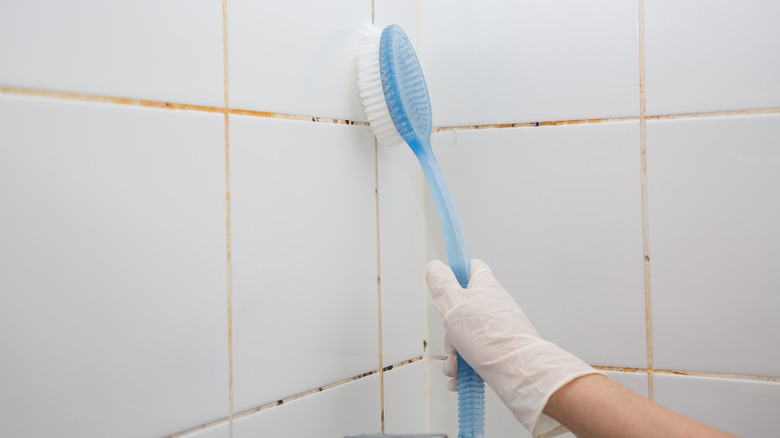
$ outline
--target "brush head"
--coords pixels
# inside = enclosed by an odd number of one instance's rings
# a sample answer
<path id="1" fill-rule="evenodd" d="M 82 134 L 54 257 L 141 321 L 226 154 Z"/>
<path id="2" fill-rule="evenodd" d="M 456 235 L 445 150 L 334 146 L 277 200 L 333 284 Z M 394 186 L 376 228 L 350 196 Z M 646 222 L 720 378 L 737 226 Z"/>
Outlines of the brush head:
<path id="1" fill-rule="evenodd" d="M 380 144 L 385 145 L 394 145 L 429 139 L 432 127 L 432 115 L 428 92 L 422 70 L 411 43 L 401 28 L 395 25 L 388 26 L 383 30 L 376 26 L 367 23 L 360 33 L 357 53 L 358 75 L 358 86 L 366 115 Z"/>

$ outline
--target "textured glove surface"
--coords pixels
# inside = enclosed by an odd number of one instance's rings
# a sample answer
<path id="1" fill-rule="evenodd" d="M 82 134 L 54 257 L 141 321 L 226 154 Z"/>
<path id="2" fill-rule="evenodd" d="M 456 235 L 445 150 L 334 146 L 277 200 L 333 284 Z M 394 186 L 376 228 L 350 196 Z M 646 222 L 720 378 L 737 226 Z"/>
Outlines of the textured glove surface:
<path id="1" fill-rule="evenodd" d="M 542 413 L 551 395 L 565 384 L 584 375 L 600 373 L 570 353 L 541 338 L 513 297 L 498 283 L 488 265 L 477 259 L 471 261 L 470 280 L 467 290 L 463 289 L 448 266 L 439 261 L 433 261 L 426 267 L 426 278 L 432 297 L 442 317 L 446 334 L 445 347 L 450 356 L 444 365 L 444 373 L 451 377 L 456 376 L 457 366 L 454 353 L 458 352 L 491 387 L 520 422 L 535 436 L 554 436 L 566 431 L 559 423 Z"/>

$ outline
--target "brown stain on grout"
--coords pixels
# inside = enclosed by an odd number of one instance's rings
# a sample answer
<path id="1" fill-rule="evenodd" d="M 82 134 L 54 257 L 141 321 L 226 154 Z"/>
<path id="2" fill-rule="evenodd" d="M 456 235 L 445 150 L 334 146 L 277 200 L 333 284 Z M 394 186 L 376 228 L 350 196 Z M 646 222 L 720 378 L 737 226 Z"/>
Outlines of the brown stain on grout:
<path id="1" fill-rule="evenodd" d="M 432 132 L 439 132 L 469 130 L 500 129 L 512 128 L 529 127 L 563 126 L 568 125 L 594 124 L 637 121 L 640 119 L 636 117 L 627 117 L 625 118 L 602 118 L 586 119 L 566 120 L 552 121 L 524 122 L 497 124 L 469 125 L 459 126 L 451 126 L 435 127 Z"/>
<path id="2" fill-rule="evenodd" d="M 377 310 L 378 332 L 378 355 L 379 373 L 380 395 L 380 433 L 385 434 L 385 429 L 384 390 L 383 349 L 382 310 L 381 264 L 380 229 L 380 213 L 378 171 L 378 144 L 376 136 L 374 136 L 374 147 L 375 185 L 374 189 L 375 195 L 376 241 L 377 273 Z"/>
<path id="3" fill-rule="evenodd" d="M 294 395 L 234 414 L 232 419 L 239 419 L 260 411 L 266 410 L 280 405 L 286 403 L 317 393 L 368 377 L 378 374 L 381 372 L 387 372 L 397 368 L 417 362 L 422 360 L 422 356 L 418 356 L 407 360 L 378 369 L 363 373 L 340 381 L 325 385 L 319 387 L 305 392 Z"/>
<path id="4" fill-rule="evenodd" d="M 206 430 L 207 429 L 227 423 L 231 420 L 227 417 L 225 418 L 208 423 L 186 430 L 175 434 L 166 436 L 165 438 L 179 438 Z"/>
<path id="5" fill-rule="evenodd" d="M 227 286 L 228 360 L 228 409 L 229 437 L 233 438 L 234 424 L 234 383 L 233 368 L 232 309 L 232 242 L 231 219 L 231 200 L 230 171 L 229 104 L 228 61 L 227 0 L 222 0 L 222 38 L 223 60 L 223 91 L 224 107 L 221 111 L 224 115 L 224 143 L 225 177 L 226 251 Z"/>
<path id="6" fill-rule="evenodd" d="M 224 108 L 215 107 L 145 100 L 128 98 L 104 96 L 71 92 L 53 91 L 7 87 L 0 87 L 0 93 L 32 97 L 79 101 L 85 102 L 100 103 L 163 109 L 192 111 L 223 114 Z"/>
<path id="7" fill-rule="evenodd" d="M 232 109 L 228 111 L 232 115 L 237 115 L 288 120 L 302 121 L 320 123 L 324 123 L 356 126 L 369 126 L 368 122 L 340 119 L 329 118 L 325 117 L 277 113 L 251 110 Z"/>
<path id="8" fill-rule="evenodd" d="M 230 109 L 226 99 L 224 108 L 216 107 L 146 100 L 68 92 L 6 87 L 0 87 L 0 94 L 6 94 L 33 97 L 77 101 L 84 102 L 146 107 L 151 108 L 224 114 L 238 115 L 287 120 L 292 120 L 355 126 L 369 126 L 368 122 L 313 116 L 277 113 L 250 110 Z M 225 94 L 227 97 L 227 66 L 225 66 Z"/>
<path id="9" fill-rule="evenodd" d="M 643 276 L 645 311 L 647 372 L 648 376 L 648 398 L 654 401 L 654 388 L 653 384 L 654 366 L 652 316 L 652 311 L 649 242 L 649 227 L 646 141 L 646 78 L 645 55 L 645 37 L 644 0 L 638 0 L 637 7 L 637 25 L 639 68 L 639 104 L 640 116 L 639 120 L 640 152 L 640 177 L 643 251 Z"/>
<path id="10" fill-rule="evenodd" d="M 747 116 L 762 115 L 780 114 L 780 108 L 765 108 L 761 109 L 741 110 L 695 113 L 688 113 L 664 115 L 646 116 L 645 120 L 667 120 L 690 119 L 704 118 L 721 117 Z"/>

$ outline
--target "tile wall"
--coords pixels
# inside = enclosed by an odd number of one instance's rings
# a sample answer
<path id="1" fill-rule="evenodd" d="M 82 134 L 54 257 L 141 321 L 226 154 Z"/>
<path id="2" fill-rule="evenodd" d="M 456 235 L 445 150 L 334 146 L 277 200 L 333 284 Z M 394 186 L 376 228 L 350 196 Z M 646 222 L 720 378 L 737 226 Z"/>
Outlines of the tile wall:
<path id="1" fill-rule="evenodd" d="M 338 437 L 363 433 L 457 432 L 455 395 L 444 388 L 441 322 L 424 286 L 424 263 L 446 256 L 435 212 L 413 154 L 406 148 L 376 148 L 355 88 L 353 50 L 357 31 L 366 22 L 402 25 L 415 44 L 426 72 L 434 110 L 433 144 L 459 211 L 471 255 L 487 261 L 543 334 L 635 391 L 694 418 L 743 436 L 765 436 L 780 428 L 780 349 L 776 347 L 780 302 L 773 250 L 779 245 L 780 141 L 780 44 L 774 24 L 779 6 L 764 0 L 734 4 L 660 0 L 573 2 L 398 0 L 266 1 L 228 0 L 105 2 L 33 0 L 0 6 L 0 378 L 0 436 L 244 438 L 261 436 Z M 489 390 L 487 436 L 529 436 Z"/>

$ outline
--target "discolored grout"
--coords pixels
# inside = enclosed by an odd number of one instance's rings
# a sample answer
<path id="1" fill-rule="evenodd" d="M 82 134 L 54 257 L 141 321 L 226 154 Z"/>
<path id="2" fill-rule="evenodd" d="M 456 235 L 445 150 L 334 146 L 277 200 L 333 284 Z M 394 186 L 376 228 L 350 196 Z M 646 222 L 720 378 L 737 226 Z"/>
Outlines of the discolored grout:
<path id="1" fill-rule="evenodd" d="M 651 297 L 650 271 L 649 236 L 648 207 L 647 172 L 646 145 L 646 83 L 644 17 L 644 0 L 638 0 L 638 44 L 639 68 L 640 148 L 641 166 L 640 170 L 641 180 L 640 186 L 641 192 L 642 233 L 643 249 L 643 275 L 645 310 L 646 342 L 646 350 L 648 373 L 648 396 L 650 400 L 654 400 L 653 379 L 654 364 L 653 349 L 652 312 Z"/>
<path id="2" fill-rule="evenodd" d="M 227 292 L 228 346 L 228 376 L 229 438 L 233 437 L 234 392 L 233 365 L 232 318 L 233 309 L 232 290 L 232 249 L 231 216 L 230 168 L 229 115 L 229 90 L 228 57 L 227 0 L 222 0 L 222 37 L 223 61 L 224 137 L 225 171 L 226 244 Z"/>
<path id="3" fill-rule="evenodd" d="M 668 120 L 691 119 L 719 117 L 750 116 L 757 115 L 780 114 L 780 108 L 764 108 L 762 109 L 740 110 L 714 112 L 694 113 L 688 113 L 664 115 L 646 116 L 645 120 Z"/>
<path id="4" fill-rule="evenodd" d="M 624 118 L 605 118 L 583 119 L 552 121 L 523 122 L 496 124 L 490 124 L 434 127 L 433 131 L 437 132 L 492 129 L 520 128 L 523 127 L 536 127 L 559 126 L 569 125 L 594 124 L 639 121 L 638 117 L 626 117 Z"/>
<path id="5" fill-rule="evenodd" d="M 380 216 L 379 195 L 378 191 L 379 187 L 378 170 L 378 145 L 376 136 L 374 136 L 374 141 L 375 191 L 376 242 L 377 260 L 377 304 L 378 326 L 378 353 L 379 371 L 380 393 L 380 415 L 381 433 L 385 434 L 384 407 L 384 387 L 383 356 L 382 304 L 381 271 L 380 226 Z"/>
<path id="6" fill-rule="evenodd" d="M 333 383 L 321 386 L 311 390 L 281 399 L 253 408 L 233 414 L 232 417 L 223 418 L 212 422 L 170 435 L 164 438 L 182 438 L 215 426 L 227 423 L 233 420 L 242 418 L 255 413 L 273 408 L 304 397 L 321 392 L 380 373 L 380 369 L 377 369 Z M 380 368 L 382 372 L 386 372 L 423 360 L 422 355 Z"/>
<path id="7" fill-rule="evenodd" d="M 302 115 L 286 114 L 249 110 L 230 109 L 229 113 L 233 115 L 238 115 L 258 117 L 300 121 L 320 123 L 325 123 L 358 126 L 369 126 L 368 122 L 323 117 Z"/>
<path id="8" fill-rule="evenodd" d="M 318 393 L 352 382 L 384 372 L 387 372 L 397 368 L 417 362 L 422 360 L 422 356 L 418 356 L 395 364 L 390 365 L 355 376 L 336 382 L 319 387 L 305 392 L 294 395 L 234 414 L 233 419 L 239 419 L 245 417 L 254 413 L 266 410 L 304 397 L 310 395 Z"/>
<path id="9" fill-rule="evenodd" d="M 221 114 L 225 112 L 224 108 L 166 102 L 107 96 L 69 92 L 7 87 L 0 87 L 0 93 L 31 97 L 56 99 L 96 103 L 101 103 L 164 109 L 203 112 Z"/>

